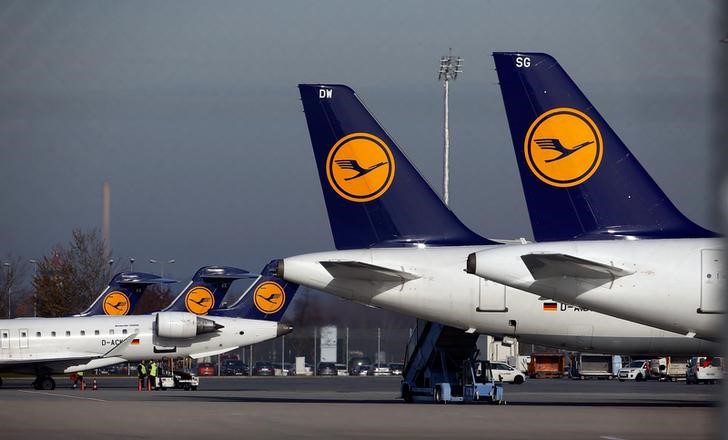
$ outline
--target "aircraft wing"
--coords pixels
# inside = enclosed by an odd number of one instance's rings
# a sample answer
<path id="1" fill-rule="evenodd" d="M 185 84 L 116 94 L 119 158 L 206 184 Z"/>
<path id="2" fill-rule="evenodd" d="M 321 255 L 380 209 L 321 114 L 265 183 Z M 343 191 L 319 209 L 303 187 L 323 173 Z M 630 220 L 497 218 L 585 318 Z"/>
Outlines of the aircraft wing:
<path id="1" fill-rule="evenodd" d="M 633 274 L 635 271 L 632 271 L 601 263 L 564 254 L 555 253 L 553 254 L 532 254 L 522 255 L 521 258 L 535 280 L 566 277 L 588 279 L 613 279 Z"/>
<path id="2" fill-rule="evenodd" d="M 335 278 L 340 278 L 369 281 L 394 282 L 398 282 L 402 283 L 420 278 L 420 276 L 407 272 L 388 268 L 357 261 L 321 261 L 320 264 Z"/>

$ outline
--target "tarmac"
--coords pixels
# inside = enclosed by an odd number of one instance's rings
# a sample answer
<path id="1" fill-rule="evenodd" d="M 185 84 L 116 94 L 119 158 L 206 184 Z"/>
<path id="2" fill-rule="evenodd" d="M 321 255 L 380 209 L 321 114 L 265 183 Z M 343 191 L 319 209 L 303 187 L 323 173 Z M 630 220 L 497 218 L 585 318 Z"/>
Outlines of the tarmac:
<path id="1" fill-rule="evenodd" d="M 466 438 L 631 440 L 638 439 L 717 439 L 718 407 L 722 387 L 718 385 L 687 385 L 683 382 L 625 382 L 601 380 L 529 380 L 521 385 L 505 384 L 506 405 L 474 404 L 406 404 L 399 397 L 400 377 L 202 377 L 199 391 L 137 391 L 135 378 L 97 377 L 98 390 L 73 391 L 67 378 L 57 378 L 58 387 L 52 391 L 37 391 L 31 388 L 31 378 L 5 378 L 0 394 L 0 439 L 27 438 L 78 439 L 106 437 L 138 439 L 155 438 L 185 439 L 190 438 L 300 439 L 363 438 L 397 439 L 401 438 L 440 439 Z"/>

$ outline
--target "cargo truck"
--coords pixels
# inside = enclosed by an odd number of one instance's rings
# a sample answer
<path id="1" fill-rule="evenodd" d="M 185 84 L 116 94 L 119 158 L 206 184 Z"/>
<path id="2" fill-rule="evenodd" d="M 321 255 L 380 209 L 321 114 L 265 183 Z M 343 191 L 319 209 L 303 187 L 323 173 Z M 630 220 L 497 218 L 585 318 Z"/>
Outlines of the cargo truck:
<path id="1" fill-rule="evenodd" d="M 571 356 L 571 365 L 569 371 L 570 377 L 582 379 L 593 378 L 609 379 L 610 380 L 616 376 L 617 372 L 612 369 L 614 364 L 612 355 L 577 353 Z"/>
<path id="2" fill-rule="evenodd" d="M 528 375 L 532 378 L 560 378 L 564 375 L 565 369 L 565 357 L 563 353 L 535 353 L 531 355 L 531 360 L 528 364 Z"/>

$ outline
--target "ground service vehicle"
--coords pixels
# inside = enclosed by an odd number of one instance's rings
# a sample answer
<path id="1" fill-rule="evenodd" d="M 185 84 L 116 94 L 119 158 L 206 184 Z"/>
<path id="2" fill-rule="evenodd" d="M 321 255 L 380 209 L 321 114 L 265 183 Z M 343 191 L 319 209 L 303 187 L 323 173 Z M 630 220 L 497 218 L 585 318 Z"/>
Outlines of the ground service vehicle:
<path id="1" fill-rule="evenodd" d="M 687 384 L 696 383 L 715 383 L 723 378 L 723 361 L 721 357 L 714 357 L 706 356 L 704 357 L 695 357 L 691 358 L 688 364 L 686 379 Z"/>
<path id="2" fill-rule="evenodd" d="M 528 375 L 532 378 L 560 378 L 563 376 L 565 369 L 565 356 L 561 353 L 535 353 L 531 355 L 531 360 L 528 364 Z"/>
<path id="3" fill-rule="evenodd" d="M 525 375 L 521 372 L 515 368 L 505 363 L 501 362 L 491 362 L 490 364 L 494 378 L 498 380 L 503 382 L 507 382 L 517 384 L 522 384 L 525 380 Z"/>
<path id="4" fill-rule="evenodd" d="M 613 359 L 612 355 L 600 354 L 592 354 L 578 353 L 573 356 L 571 366 L 569 373 L 572 378 L 578 378 L 582 379 L 593 378 L 604 378 L 611 379 L 617 375 L 613 368 Z"/>
<path id="5" fill-rule="evenodd" d="M 199 384 L 199 377 L 193 374 L 183 371 L 176 371 L 172 373 L 163 373 L 158 379 L 159 388 L 162 390 L 173 389 L 182 389 L 186 391 L 192 390 L 197 391 Z"/>
<path id="6" fill-rule="evenodd" d="M 650 377 L 650 361 L 646 360 L 634 360 L 626 367 L 621 368 L 618 373 L 618 377 L 620 381 L 631 380 L 639 381 L 646 380 Z"/>
<path id="7" fill-rule="evenodd" d="M 493 372 L 489 361 L 475 360 L 467 360 L 462 363 L 460 370 L 454 374 L 446 372 L 439 377 L 433 377 L 429 387 L 418 387 L 410 386 L 406 388 L 409 394 L 402 397 L 407 401 L 431 401 L 435 403 L 462 402 L 477 402 L 504 403 L 502 382 L 494 380 Z"/>

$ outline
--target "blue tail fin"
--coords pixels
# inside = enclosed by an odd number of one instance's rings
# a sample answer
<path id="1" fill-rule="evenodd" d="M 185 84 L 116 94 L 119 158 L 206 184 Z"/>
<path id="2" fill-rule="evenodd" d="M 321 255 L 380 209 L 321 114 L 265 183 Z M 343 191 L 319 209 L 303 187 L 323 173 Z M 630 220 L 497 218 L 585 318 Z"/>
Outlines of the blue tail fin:
<path id="1" fill-rule="evenodd" d="M 460 221 L 444 204 L 349 87 L 342 85 L 303 85 L 299 87 L 336 249 L 410 246 L 420 244 L 443 245 L 492 244 L 489 240 L 482 238 L 463 225 Z"/>
<path id="2" fill-rule="evenodd" d="M 495 52 L 494 58 L 535 239 L 539 241 L 549 241 L 575 239 L 711 237 L 717 235 L 689 221 L 671 202 L 553 57 L 539 53 L 507 53 Z"/>
<path id="3" fill-rule="evenodd" d="M 77 316 L 114 315 L 128 315 L 133 314 L 137 303 L 147 286 L 154 284 L 169 283 L 173 283 L 177 280 L 166 279 L 156 275 L 146 273 L 134 272 L 123 272 L 115 275 L 112 279 L 108 286 L 92 304 L 89 308 Z"/>
<path id="4" fill-rule="evenodd" d="M 258 276 L 245 270 L 226 266 L 206 266 L 201 268 L 196 272 L 191 281 L 164 311 L 180 311 L 193 313 L 199 315 L 204 315 L 213 310 L 223 307 L 222 302 L 228 291 L 232 282 L 238 279 L 253 278 Z"/>
<path id="5" fill-rule="evenodd" d="M 275 321 L 279 321 L 294 298 L 299 286 L 276 277 L 274 274 L 278 264 L 278 260 L 273 260 L 264 267 L 259 277 L 243 295 L 239 301 L 228 308 L 210 311 L 210 316 L 222 316 Z"/>

